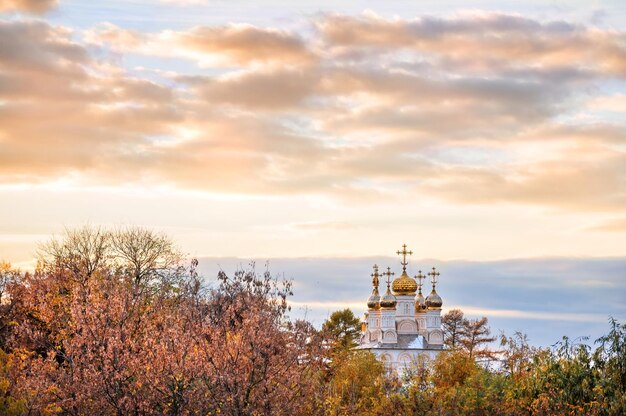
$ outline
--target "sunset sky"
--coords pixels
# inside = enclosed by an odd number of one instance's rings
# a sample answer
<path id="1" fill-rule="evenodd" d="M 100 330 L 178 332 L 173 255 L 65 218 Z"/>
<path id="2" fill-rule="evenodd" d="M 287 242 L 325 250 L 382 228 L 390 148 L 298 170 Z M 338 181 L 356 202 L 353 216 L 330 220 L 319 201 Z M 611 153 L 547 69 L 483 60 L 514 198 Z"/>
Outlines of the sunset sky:
<path id="1" fill-rule="evenodd" d="M 526 331 L 539 343 L 555 342 L 560 335 L 601 335 L 609 315 L 626 321 L 626 3 L 622 1 L 423 1 L 167 0 L 101 1 L 0 0 L 0 258 L 30 269 L 37 244 L 67 227 L 143 225 L 169 234 L 185 252 L 198 258 L 209 277 L 219 266 L 229 270 L 254 259 L 296 282 L 294 305 L 309 307 L 310 318 L 319 320 L 343 304 L 363 313 L 373 261 L 399 267 L 393 253 L 405 242 L 414 252 L 412 269 L 440 266 L 444 308 L 457 306 L 476 316 L 487 314 L 495 328 Z"/>

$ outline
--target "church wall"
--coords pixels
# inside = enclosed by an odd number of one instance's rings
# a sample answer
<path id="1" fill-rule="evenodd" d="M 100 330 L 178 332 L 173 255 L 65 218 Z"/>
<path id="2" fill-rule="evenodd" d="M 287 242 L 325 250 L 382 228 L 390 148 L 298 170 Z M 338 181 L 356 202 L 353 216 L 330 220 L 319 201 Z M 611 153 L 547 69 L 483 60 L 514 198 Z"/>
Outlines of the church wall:
<path id="1" fill-rule="evenodd" d="M 422 362 L 428 362 L 434 360 L 441 350 L 399 350 L 393 349 L 378 348 L 369 350 L 374 353 L 378 359 L 382 361 L 388 370 L 395 371 L 400 375 L 408 368 Z"/>
<path id="2" fill-rule="evenodd" d="M 401 320 L 403 318 L 412 318 L 414 315 L 414 311 L 415 297 L 408 295 L 396 295 L 397 302 L 396 309 L 396 316 L 397 320 Z"/>
<path id="3" fill-rule="evenodd" d="M 440 315 L 441 311 L 439 310 L 429 310 L 426 315 L 427 327 L 429 329 L 435 329 L 435 328 L 439 329 L 441 326 L 441 317 Z"/>
<path id="4" fill-rule="evenodd" d="M 398 323 L 398 333 L 405 334 L 413 334 L 417 333 L 418 327 L 417 329 L 417 324 L 414 319 L 404 319 Z"/>

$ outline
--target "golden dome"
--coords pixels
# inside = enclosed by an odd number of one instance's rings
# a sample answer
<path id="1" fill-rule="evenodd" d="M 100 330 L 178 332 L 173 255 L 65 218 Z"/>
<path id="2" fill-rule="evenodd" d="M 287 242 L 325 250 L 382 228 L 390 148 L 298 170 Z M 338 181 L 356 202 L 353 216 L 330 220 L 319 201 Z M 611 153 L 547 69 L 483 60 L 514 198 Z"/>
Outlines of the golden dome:
<path id="1" fill-rule="evenodd" d="M 431 293 L 430 293 L 426 299 L 426 306 L 430 309 L 435 309 L 433 310 L 441 309 L 442 305 L 442 301 L 441 297 L 437 294 L 434 288 L 433 289 Z"/>
<path id="2" fill-rule="evenodd" d="M 416 281 L 412 278 L 407 275 L 406 271 L 403 271 L 402 275 L 398 278 L 394 279 L 392 286 L 393 293 L 397 295 L 414 295 L 418 287 Z"/>
<path id="3" fill-rule="evenodd" d="M 397 302 L 397 301 L 394 295 L 388 290 L 386 294 L 382 296 L 382 297 L 379 303 L 381 308 L 384 309 L 395 309 Z"/>
<path id="4" fill-rule="evenodd" d="M 420 290 L 420 293 L 416 296 L 415 308 L 415 312 L 420 313 L 424 312 L 427 307 L 424 298 Z"/>
<path id="5" fill-rule="evenodd" d="M 376 310 L 380 309 L 380 303 L 379 305 L 380 297 L 378 288 L 379 286 L 379 278 L 380 276 L 378 266 L 375 264 L 373 267 L 373 273 L 371 274 L 372 280 L 372 285 L 373 287 L 371 296 L 367 299 L 367 305 L 370 310 Z"/>
<path id="6" fill-rule="evenodd" d="M 378 289 L 376 288 L 375 292 L 368 298 L 367 303 L 368 308 L 372 310 L 376 310 L 380 309 L 380 300 L 381 298 L 378 293 Z"/>

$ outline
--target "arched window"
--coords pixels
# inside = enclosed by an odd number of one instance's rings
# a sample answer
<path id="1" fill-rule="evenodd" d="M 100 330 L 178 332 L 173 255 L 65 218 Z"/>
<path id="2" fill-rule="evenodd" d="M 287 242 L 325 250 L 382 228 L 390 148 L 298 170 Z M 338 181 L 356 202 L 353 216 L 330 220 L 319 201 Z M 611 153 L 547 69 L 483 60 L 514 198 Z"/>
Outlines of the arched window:
<path id="1" fill-rule="evenodd" d="M 380 358 L 380 359 L 383 363 L 386 371 L 390 373 L 393 369 L 392 361 L 390 356 L 387 354 L 383 354 Z"/>

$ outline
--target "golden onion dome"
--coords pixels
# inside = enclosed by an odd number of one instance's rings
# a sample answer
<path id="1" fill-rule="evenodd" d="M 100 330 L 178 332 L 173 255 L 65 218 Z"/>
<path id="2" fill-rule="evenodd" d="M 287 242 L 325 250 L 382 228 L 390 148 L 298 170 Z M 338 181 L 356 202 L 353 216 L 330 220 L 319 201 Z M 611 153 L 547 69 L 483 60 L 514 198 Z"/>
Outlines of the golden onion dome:
<path id="1" fill-rule="evenodd" d="M 425 311 L 427 307 L 425 301 L 425 299 L 420 291 L 417 296 L 416 298 L 415 307 L 415 312 L 420 313 Z"/>
<path id="2" fill-rule="evenodd" d="M 418 288 L 417 283 L 413 278 L 409 277 L 405 270 L 401 276 L 393 280 L 392 287 L 393 293 L 397 295 L 414 295 Z"/>
<path id="3" fill-rule="evenodd" d="M 384 309 L 395 309 L 397 302 L 396 297 L 388 290 L 386 294 L 382 296 L 379 303 L 381 308 Z"/>
<path id="4" fill-rule="evenodd" d="M 436 310 L 441 309 L 442 305 L 442 300 L 441 298 L 434 289 L 433 289 L 426 299 L 426 306 L 430 309 Z"/>
<path id="5" fill-rule="evenodd" d="M 373 273 L 371 274 L 372 280 L 372 292 L 371 296 L 367 299 L 367 305 L 370 310 L 376 310 L 380 309 L 380 303 L 379 305 L 380 297 L 378 288 L 379 286 L 379 278 L 380 276 L 378 266 L 376 263 L 373 267 Z"/>
<path id="6" fill-rule="evenodd" d="M 377 288 L 373 294 L 369 297 L 367 301 L 367 305 L 370 310 L 376 310 L 380 309 L 380 302 L 381 298 L 378 293 L 378 292 Z"/>

